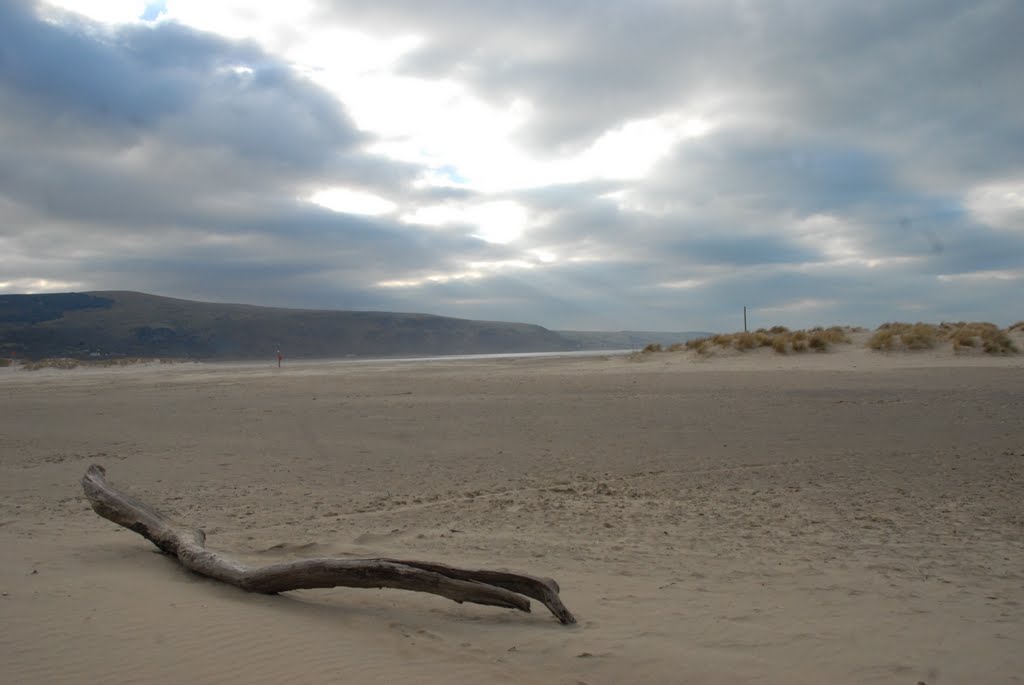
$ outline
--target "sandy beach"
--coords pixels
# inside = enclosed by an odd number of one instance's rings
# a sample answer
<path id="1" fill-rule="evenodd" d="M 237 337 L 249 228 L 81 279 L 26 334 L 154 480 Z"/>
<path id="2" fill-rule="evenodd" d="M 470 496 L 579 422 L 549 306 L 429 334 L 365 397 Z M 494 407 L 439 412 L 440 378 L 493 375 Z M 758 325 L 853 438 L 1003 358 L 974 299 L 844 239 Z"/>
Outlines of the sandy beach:
<path id="1" fill-rule="evenodd" d="M 1020 683 L 1024 672 L 1024 356 L 955 355 L 947 351 L 883 354 L 848 345 L 835 353 L 780 356 L 767 351 L 702 358 L 686 353 L 603 357 L 356 363 L 158 364 L 123 368 L 25 371 L 0 368 L 0 591 L 0 660 L 10 683 L 313 683 L 344 682 L 614 684 Z M 78 479 L 93 462 L 106 466 L 111 481 L 183 522 L 206 529 L 208 545 L 254 563 L 312 556 L 411 558 L 519 570 L 557 579 L 579 625 L 562 627 L 539 604 L 528 614 L 395 590 L 332 589 L 257 596 L 190 574 L 139 536 L 96 516 L 82 495 Z"/>

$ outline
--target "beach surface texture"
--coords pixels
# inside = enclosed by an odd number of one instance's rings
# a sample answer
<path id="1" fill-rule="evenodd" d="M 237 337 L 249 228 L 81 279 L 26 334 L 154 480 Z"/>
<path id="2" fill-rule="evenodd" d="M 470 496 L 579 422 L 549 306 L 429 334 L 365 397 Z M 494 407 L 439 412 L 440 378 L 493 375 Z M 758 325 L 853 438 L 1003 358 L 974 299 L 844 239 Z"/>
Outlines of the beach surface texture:
<path id="1" fill-rule="evenodd" d="M 0 662 L 10 683 L 539 683 L 563 685 L 636 683 L 755 684 L 886 683 L 1024 683 L 1024 355 L 955 354 L 949 350 L 881 353 L 853 343 L 822 353 L 777 355 L 769 349 L 707 355 L 685 352 L 580 357 L 353 363 L 142 364 L 128 367 L 26 370 L 0 367 L 0 617 Z M 428 594 L 382 589 L 303 590 L 275 596 L 251 594 L 190 573 L 139 536 L 95 515 L 78 482 L 91 464 L 104 465 L 111 482 L 176 520 L 205 530 L 207 546 L 254 565 L 311 557 L 418 559 L 474 568 L 504 568 L 556 579 L 579 624 L 564 627 L 535 601 L 532 613 L 455 602 Z"/>

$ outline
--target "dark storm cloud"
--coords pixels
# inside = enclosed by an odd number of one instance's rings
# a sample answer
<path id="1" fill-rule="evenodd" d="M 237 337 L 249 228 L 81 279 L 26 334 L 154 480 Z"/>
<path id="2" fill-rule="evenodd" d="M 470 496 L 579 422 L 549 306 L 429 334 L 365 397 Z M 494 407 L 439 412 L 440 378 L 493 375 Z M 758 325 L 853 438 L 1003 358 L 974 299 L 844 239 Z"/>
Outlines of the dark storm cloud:
<path id="1" fill-rule="evenodd" d="M 221 299 L 256 293 L 260 302 L 282 305 L 303 303 L 338 306 L 340 300 L 354 306 L 347 291 L 358 292 L 396 273 L 430 273 L 461 268 L 458 259 L 492 260 L 507 257 L 506 249 L 460 234 L 439 234 L 426 239 L 421 232 L 393 220 L 357 217 L 299 204 L 255 218 L 228 217 L 202 226 L 163 231 L 141 240 L 93 230 L 80 249 L 87 249 L 88 243 L 106 239 L 112 247 L 76 266 L 79 277 L 88 277 L 94 289 L 119 289 L 125 283 L 145 282 L 154 292 L 173 292 L 186 297 Z M 63 235 L 58 229 L 24 236 L 25 252 L 59 261 L 69 248 L 54 238 Z"/>
<path id="2" fill-rule="evenodd" d="M 399 269 L 424 270 L 443 266 L 452 254 L 486 252 L 487 246 L 477 239 L 424 235 L 401 223 L 334 213 L 295 199 L 331 183 L 402 191 L 419 170 L 365 153 L 361 145 L 371 140 L 354 126 L 339 102 L 251 44 L 237 43 L 171 23 L 108 29 L 69 15 L 60 23 L 41 22 L 27 3 L 0 5 L 0 138 L 0 239 L 8 240 L 0 281 L 45 278 L 97 288 L 133 288 L 219 299 L 221 292 L 250 293 L 248 298 L 262 301 L 266 292 L 282 304 L 299 302 L 315 287 L 363 287 Z"/>
<path id="3" fill-rule="evenodd" d="M 289 68 L 249 45 L 235 43 L 170 23 L 105 29 L 74 18 L 61 25 L 40 21 L 23 5 L 13 5 L 0 10 L 0 81 L 6 98 L 43 121 L 32 122 L 37 130 L 93 136 L 106 133 L 117 137 L 112 143 L 124 148 L 145 135 L 158 134 L 187 145 L 223 147 L 242 157 L 297 166 L 323 165 L 331 154 L 354 147 L 362 138 L 338 102 L 323 91 L 293 74 Z"/>
<path id="4" fill-rule="evenodd" d="M 122 50 L 103 41 L 97 28 L 82 24 L 73 30 L 62 30 L 36 19 L 28 2 L 14 2 L 0 5 L 0 80 L 4 86 L 37 103 L 41 112 L 84 119 L 93 125 L 115 128 L 127 126 L 136 127 L 151 123 L 161 115 L 187 105 L 188 90 L 176 79 L 150 79 L 143 66 L 126 58 Z M 125 83 L 135 86 L 127 89 Z"/>
<path id="5" fill-rule="evenodd" d="M 742 132 L 713 135 L 684 147 L 658 169 L 654 179 L 639 194 L 644 201 L 659 207 L 672 206 L 677 227 L 687 225 L 691 207 L 701 207 L 696 219 L 709 222 L 710 232 L 719 236 L 729 221 L 731 238 L 714 240 L 725 245 L 732 241 L 751 258 L 763 255 L 760 263 L 815 261 L 806 250 L 792 249 L 791 238 L 811 230 L 805 223 L 824 216 L 838 219 L 835 225 L 819 229 L 817 238 L 839 238 L 864 258 L 923 257 L 921 268 L 935 273 L 958 272 L 1007 267 L 1024 249 L 1024 234 L 990 227 L 971 216 L 964 206 L 962 194 L 936 192 L 904 179 L 899 162 L 872 150 L 841 148 L 828 141 L 782 140 L 762 131 L 761 137 Z M 757 243 L 766 240 L 780 242 L 754 248 Z M 728 207 L 717 219 L 716 209 Z"/>
<path id="6" fill-rule="evenodd" d="M 805 261 L 810 257 L 806 250 L 794 250 L 789 242 L 801 234 L 801 223 L 822 216 L 839 218 L 853 227 L 829 227 L 821 237 L 843 238 L 870 257 L 918 255 L 922 250 L 922 235 L 935 239 L 928 224 L 963 225 L 965 215 L 956 197 L 929 195 L 901 180 L 889 159 L 868 150 L 840 146 L 828 141 L 798 140 L 785 141 L 765 130 L 745 131 L 724 131 L 685 145 L 656 169 L 653 179 L 637 192 L 637 200 L 671 216 L 663 222 L 679 231 L 713 234 L 715 242 L 735 241 L 737 247 L 751 255 L 749 247 L 763 241 L 777 241 L 777 251 L 769 244 L 763 245 L 764 262 Z"/>
<path id="7" fill-rule="evenodd" d="M 187 145 L 224 147 L 243 157 L 295 166 L 323 165 L 332 152 L 351 147 L 362 139 L 336 101 L 251 45 L 235 43 L 169 23 L 107 30 L 80 20 L 58 25 L 39 21 L 26 6 L 18 4 L 0 9 L 0 80 L 7 99 L 33 117 L 35 130 L 67 135 L 73 141 L 77 134 L 111 136 L 110 142 L 123 148 L 154 132 Z"/>
<path id="8" fill-rule="evenodd" d="M 720 198 L 739 199 L 749 208 L 772 212 L 789 208 L 801 213 L 811 213 L 869 205 L 897 207 L 908 199 L 908 194 L 893 177 L 893 171 L 884 157 L 868 150 L 838 144 L 827 139 L 813 140 L 785 140 L 769 131 L 739 129 L 713 134 L 680 147 L 657 171 L 663 178 L 656 177 L 648 186 L 648 192 L 656 201 L 658 195 L 697 201 Z"/>

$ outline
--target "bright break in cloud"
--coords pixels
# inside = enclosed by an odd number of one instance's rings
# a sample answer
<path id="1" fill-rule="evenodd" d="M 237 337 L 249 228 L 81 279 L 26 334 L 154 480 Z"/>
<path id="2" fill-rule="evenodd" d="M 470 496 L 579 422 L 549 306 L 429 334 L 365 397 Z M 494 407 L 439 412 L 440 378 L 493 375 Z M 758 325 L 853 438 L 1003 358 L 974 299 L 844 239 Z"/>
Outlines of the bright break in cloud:
<path id="1" fill-rule="evenodd" d="M 359 1 L 264 3 L 224 1 L 3 0 L 0 4 L 0 292 L 130 289 L 196 299 L 307 307 L 417 311 L 473 318 L 530 321 L 558 329 L 735 329 L 747 304 L 757 325 L 876 324 L 888 319 L 1017 319 L 1024 279 L 1024 92 L 1021 86 L 1023 5 L 1015 0 L 781 3 L 700 1 L 578 2 Z"/>

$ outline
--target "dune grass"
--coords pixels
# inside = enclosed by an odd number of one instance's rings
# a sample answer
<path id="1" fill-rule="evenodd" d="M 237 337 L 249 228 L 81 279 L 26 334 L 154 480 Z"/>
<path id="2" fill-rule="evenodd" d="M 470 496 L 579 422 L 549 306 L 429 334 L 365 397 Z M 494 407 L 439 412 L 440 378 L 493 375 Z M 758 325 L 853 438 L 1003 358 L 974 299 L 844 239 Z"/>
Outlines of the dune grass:
<path id="1" fill-rule="evenodd" d="M 941 337 L 939 327 L 932 324 L 920 323 L 913 324 L 897 322 L 889 322 L 881 325 L 869 339 L 867 344 L 870 349 L 885 351 L 898 349 L 921 350 L 934 348 Z"/>
<path id="2" fill-rule="evenodd" d="M 987 322 L 944 322 L 940 324 L 890 322 L 882 325 L 874 332 L 867 342 L 867 346 L 875 351 L 918 350 L 933 349 L 940 345 L 951 344 L 954 352 L 963 353 L 980 348 L 984 352 L 990 354 L 1011 354 L 1019 351 L 1008 333 L 1014 330 L 1013 326 L 1004 331 L 994 324 Z"/>
<path id="3" fill-rule="evenodd" d="M 875 351 L 917 351 L 935 349 L 949 344 L 956 353 L 984 352 L 990 354 L 1013 354 L 1019 351 L 1011 336 L 1014 331 L 1024 332 L 1024 320 L 1003 330 L 990 322 L 944 322 L 940 324 L 896 322 L 887 322 L 878 327 L 867 339 L 866 346 Z M 867 333 L 865 328 L 837 326 L 792 330 L 784 326 L 773 326 L 749 332 L 721 333 L 674 344 L 663 349 L 661 345 L 648 345 L 642 352 L 668 352 L 690 351 L 702 355 L 710 355 L 717 349 L 745 352 L 762 348 L 770 348 L 778 354 L 825 352 L 838 345 L 851 343 L 851 333 Z"/>
<path id="4" fill-rule="evenodd" d="M 825 327 L 817 327 L 805 330 L 791 330 L 784 326 L 774 326 L 770 328 L 760 328 L 752 332 L 724 333 L 702 338 L 692 339 L 684 344 L 671 346 L 668 351 L 688 350 L 703 354 L 710 354 L 714 348 L 733 349 L 744 352 L 761 348 L 770 348 L 779 354 L 798 353 L 810 350 L 826 352 L 831 346 L 850 342 L 849 329 L 839 326 Z"/>
<path id="5" fill-rule="evenodd" d="M 734 339 L 734 344 L 737 349 L 742 350 L 747 350 L 754 349 L 759 346 L 758 339 L 754 334 L 748 332 L 736 333 Z"/>

